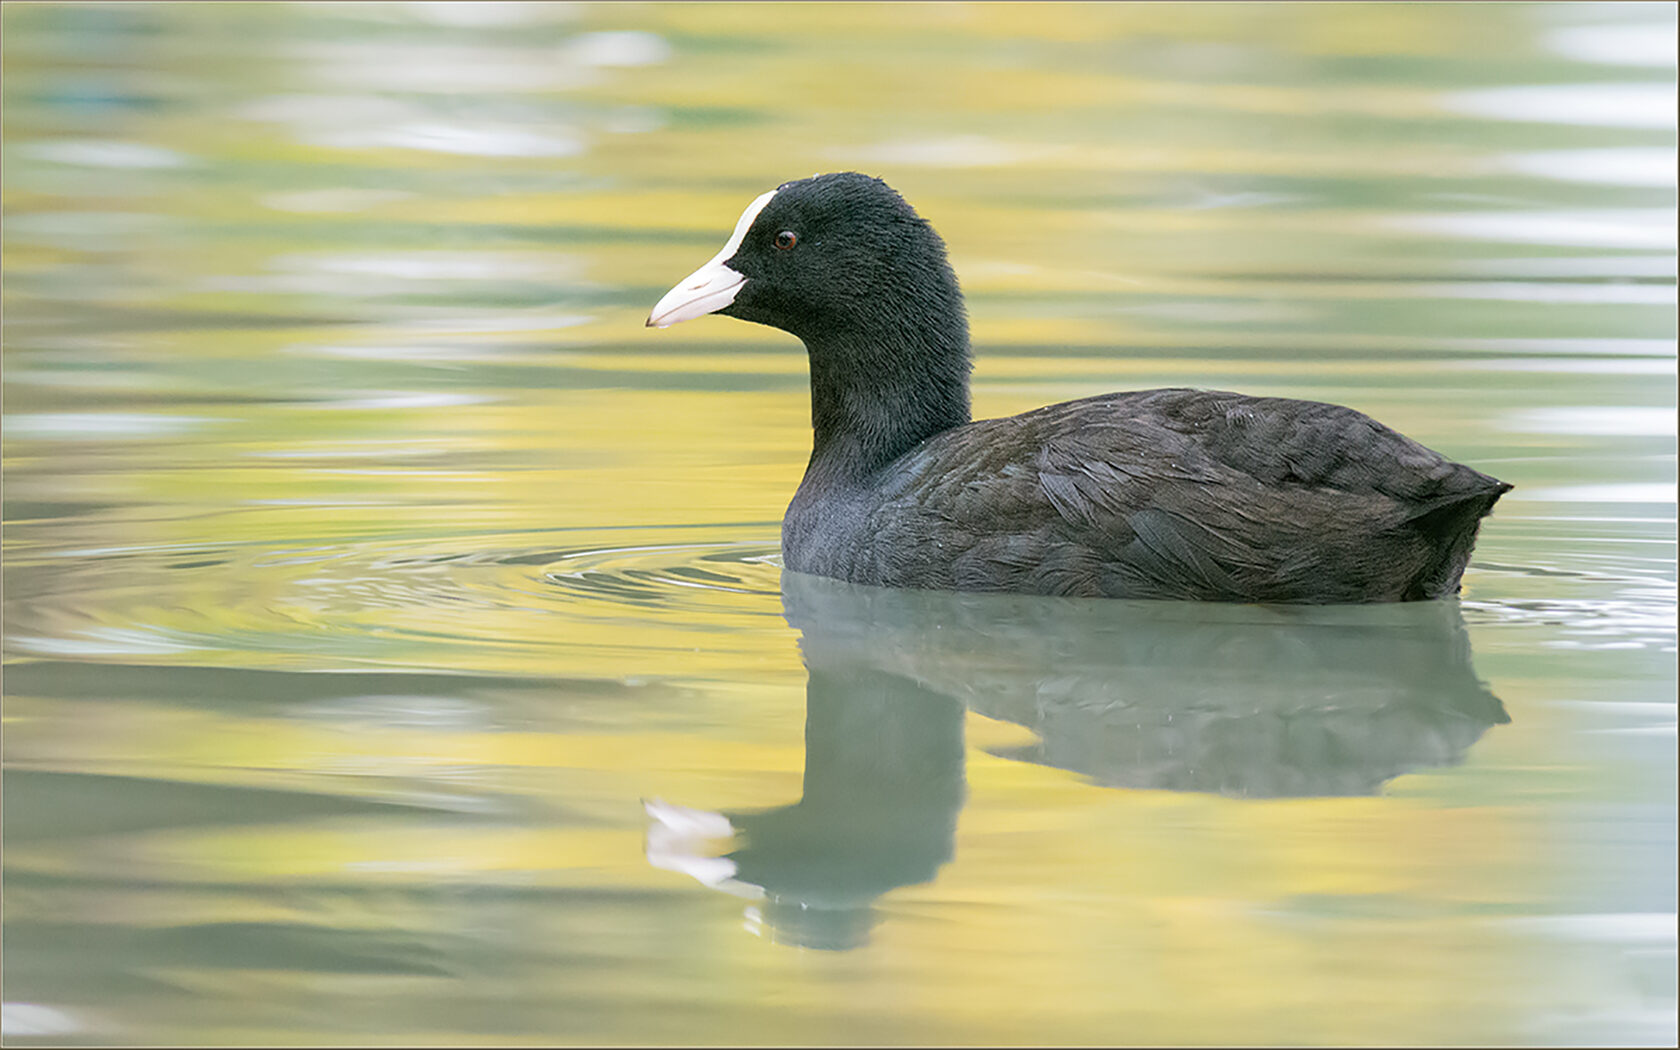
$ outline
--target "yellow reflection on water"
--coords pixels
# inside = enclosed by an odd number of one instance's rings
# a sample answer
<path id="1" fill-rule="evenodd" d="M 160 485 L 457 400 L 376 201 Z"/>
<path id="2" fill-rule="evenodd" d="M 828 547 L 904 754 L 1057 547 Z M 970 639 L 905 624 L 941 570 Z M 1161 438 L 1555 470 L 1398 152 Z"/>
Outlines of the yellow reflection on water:
<path id="1" fill-rule="evenodd" d="M 1512 1043 L 1672 1041 L 1673 354 L 1672 124 L 1672 12 L 1657 5 L 484 4 L 476 5 L 5 5 L 6 990 L 23 1017 L 89 1043 Z M 784 180 L 843 167 L 888 177 L 946 237 L 974 321 L 976 413 L 996 416 L 1106 390 L 1193 385 L 1344 402 L 1520 485 L 1485 528 L 1463 606 L 1475 667 L 1512 721 L 1423 720 L 1437 764 L 1370 771 L 1369 797 L 1270 799 L 1107 785 L 1048 763 L 1035 730 L 945 698 L 958 757 L 933 805 L 827 811 L 823 846 L 889 843 L 921 865 L 825 929 L 649 863 L 646 800 L 733 814 L 777 813 L 816 800 L 805 633 L 783 616 L 776 527 L 810 452 L 805 353 L 790 336 L 714 317 L 656 333 L 641 324 L 658 294 L 718 249 L 747 200 Z M 1102 693 L 1149 654 L 1080 676 L 1014 665 L 1006 633 L 947 651 L 957 619 L 897 632 L 917 684 L 1034 706 L 1122 712 L 1171 692 Z M 1284 674 L 1252 663 L 1181 712 L 1238 717 Z M 1162 613 L 1116 640 L 1186 639 Z M 886 743 L 839 733 L 867 758 Z M 1360 726 L 1358 700 L 1328 710 Z"/>

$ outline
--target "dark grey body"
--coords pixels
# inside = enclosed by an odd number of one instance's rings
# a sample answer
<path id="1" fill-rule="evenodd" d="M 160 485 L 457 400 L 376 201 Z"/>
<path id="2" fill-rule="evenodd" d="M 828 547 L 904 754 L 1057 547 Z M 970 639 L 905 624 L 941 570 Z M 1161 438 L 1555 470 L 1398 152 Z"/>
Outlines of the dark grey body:
<path id="1" fill-rule="evenodd" d="M 1082 596 L 1316 603 L 1420 600 L 1456 593 L 1482 517 L 1510 486 L 1438 454 L 1352 409 L 1323 403 L 1183 389 L 1109 394 L 1051 406 L 1008 418 L 976 421 L 941 431 L 864 477 L 827 467 L 819 450 L 783 522 L 783 552 L 789 570 L 884 586 Z"/>

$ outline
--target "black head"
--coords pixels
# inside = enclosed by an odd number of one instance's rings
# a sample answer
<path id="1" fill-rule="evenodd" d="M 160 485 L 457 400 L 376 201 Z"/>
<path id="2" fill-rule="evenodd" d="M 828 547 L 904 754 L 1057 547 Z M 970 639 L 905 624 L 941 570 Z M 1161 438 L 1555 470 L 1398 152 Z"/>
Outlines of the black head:
<path id="1" fill-rule="evenodd" d="M 883 180 L 848 171 L 789 182 L 752 202 L 724 250 L 660 301 L 647 323 L 661 327 L 713 312 L 782 329 L 810 343 L 831 335 L 866 332 L 907 319 L 922 325 L 960 326 L 966 343 L 961 296 L 940 236 Z"/>
<path id="2" fill-rule="evenodd" d="M 968 421 L 968 331 L 962 297 L 940 238 L 894 190 L 878 179 L 855 173 L 836 173 L 787 183 L 751 202 L 723 250 L 657 303 L 647 325 L 663 327 L 714 312 L 786 330 L 806 343 L 811 368 L 814 456 L 837 470 L 862 473 L 890 460 L 930 435 Z"/>

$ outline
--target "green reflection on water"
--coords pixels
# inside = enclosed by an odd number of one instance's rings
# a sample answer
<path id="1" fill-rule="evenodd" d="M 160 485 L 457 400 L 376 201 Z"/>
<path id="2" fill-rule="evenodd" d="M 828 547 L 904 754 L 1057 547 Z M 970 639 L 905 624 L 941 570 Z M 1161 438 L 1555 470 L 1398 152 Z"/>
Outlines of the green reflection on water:
<path id="1" fill-rule="evenodd" d="M 854 1042 L 1671 1043 L 1674 1038 L 1674 154 L 1672 9 L 1650 5 L 6 5 L 4 10 L 5 1032 L 8 1042 Z M 775 527 L 809 452 L 804 357 L 786 336 L 716 319 L 657 334 L 640 327 L 650 302 L 719 245 L 747 199 L 786 178 L 851 166 L 886 176 L 942 231 L 970 301 L 979 415 L 1116 389 L 1188 384 L 1345 402 L 1519 486 L 1486 525 L 1462 603 L 1445 627 L 1396 623 L 1223 624 L 1182 608 L 1089 632 L 1049 603 L 783 616 Z M 737 815 L 743 842 L 685 841 L 691 861 L 729 853 L 763 901 L 730 900 L 659 864 L 642 798 Z"/>

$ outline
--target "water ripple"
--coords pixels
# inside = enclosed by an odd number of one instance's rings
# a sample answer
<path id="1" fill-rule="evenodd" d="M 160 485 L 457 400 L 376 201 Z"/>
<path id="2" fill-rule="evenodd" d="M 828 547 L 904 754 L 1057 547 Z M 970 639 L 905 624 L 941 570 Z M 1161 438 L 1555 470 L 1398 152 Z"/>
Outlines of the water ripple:
<path id="1" fill-rule="evenodd" d="M 485 671 L 505 671 L 509 653 L 523 653 L 557 665 L 593 648 L 618 654 L 694 652 L 696 636 L 739 635 L 744 648 L 755 630 L 784 630 L 779 597 L 779 549 L 760 525 L 724 537 L 652 543 L 601 542 L 554 545 L 554 533 L 497 535 L 409 543 L 236 545 L 184 551 L 179 546 L 82 550 L 78 558 L 53 557 L 14 566 L 7 619 L 19 627 L 7 641 L 14 654 L 89 658 L 221 654 L 314 656 L 329 664 L 365 660 L 459 667 L 464 660 Z M 657 535 L 657 530 L 634 530 L 638 539 Z M 593 532 L 598 542 L 615 533 Z"/>

